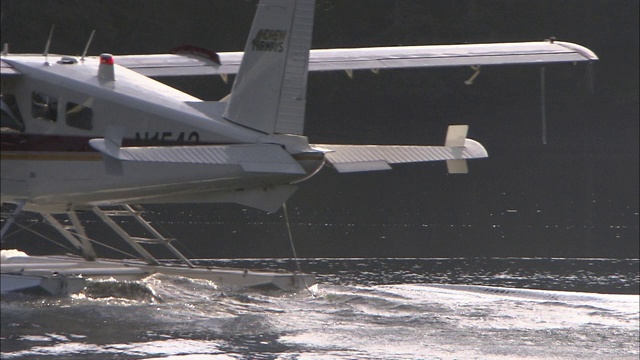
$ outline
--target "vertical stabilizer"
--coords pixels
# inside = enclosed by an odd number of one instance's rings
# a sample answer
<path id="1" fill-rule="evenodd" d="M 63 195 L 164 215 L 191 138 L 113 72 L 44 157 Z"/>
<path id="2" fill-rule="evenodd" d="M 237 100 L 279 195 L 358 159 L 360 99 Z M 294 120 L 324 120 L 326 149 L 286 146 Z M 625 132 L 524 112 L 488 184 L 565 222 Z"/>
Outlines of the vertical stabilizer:
<path id="1" fill-rule="evenodd" d="M 462 153 L 462 147 L 465 146 L 469 125 L 450 125 L 447 130 L 445 142 L 445 147 L 452 147 L 456 153 Z M 468 167 L 465 159 L 456 159 L 454 160 L 446 160 L 447 168 L 449 174 L 468 174 Z"/>
<path id="2" fill-rule="evenodd" d="M 224 115 L 226 119 L 250 128 L 269 134 L 277 133 L 302 135 L 303 130 L 306 99 L 306 92 L 309 52 L 311 43 L 315 0 L 261 0 L 244 50 L 244 56 L 233 86 L 230 100 Z"/>

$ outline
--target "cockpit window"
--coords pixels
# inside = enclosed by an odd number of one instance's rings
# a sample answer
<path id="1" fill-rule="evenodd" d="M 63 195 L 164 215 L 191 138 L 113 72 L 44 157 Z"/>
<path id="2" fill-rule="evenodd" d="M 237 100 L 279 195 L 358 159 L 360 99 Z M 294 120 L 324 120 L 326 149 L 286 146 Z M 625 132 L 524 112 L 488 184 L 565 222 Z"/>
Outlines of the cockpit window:
<path id="1" fill-rule="evenodd" d="M 57 116 L 58 102 L 57 98 L 53 97 L 41 92 L 35 91 L 32 94 L 32 117 L 36 119 L 40 119 L 55 122 L 57 121 Z"/>
<path id="2" fill-rule="evenodd" d="M 1 100 L 0 111 L 1 118 L 0 127 L 3 132 L 23 132 L 25 128 L 16 100 L 15 96 L 12 94 L 2 94 L 0 97 Z"/>
<path id="3" fill-rule="evenodd" d="M 83 105 L 70 102 L 66 104 L 66 124 L 73 127 L 85 130 L 92 130 L 92 118 L 93 114 L 92 109 Z"/>

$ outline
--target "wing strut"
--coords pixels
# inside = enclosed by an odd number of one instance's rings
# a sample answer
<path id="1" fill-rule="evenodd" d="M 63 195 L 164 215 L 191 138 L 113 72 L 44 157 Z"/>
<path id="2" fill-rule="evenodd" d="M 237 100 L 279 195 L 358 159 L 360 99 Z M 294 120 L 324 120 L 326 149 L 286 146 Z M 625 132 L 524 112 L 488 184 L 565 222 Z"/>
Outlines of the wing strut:
<path id="1" fill-rule="evenodd" d="M 75 211 L 72 210 L 65 213 L 72 225 L 70 226 L 64 226 L 50 213 L 43 212 L 41 214 L 46 221 L 57 230 L 73 245 L 80 251 L 84 259 L 88 261 L 95 261 L 97 256 L 95 251 Z"/>
<path id="2" fill-rule="evenodd" d="M 194 265 L 180 252 L 170 243 L 177 239 L 166 237 L 151 225 L 152 224 L 141 216 L 145 212 L 140 208 L 137 210 L 130 205 L 126 204 L 122 206 L 122 210 L 103 210 L 97 206 L 92 207 L 93 212 L 106 224 L 119 235 L 135 250 L 146 260 L 149 265 L 160 265 L 159 261 L 144 248 L 140 244 L 162 245 L 172 253 L 190 268 L 194 268 Z M 132 236 L 114 221 L 110 217 L 119 217 L 124 216 L 133 218 L 153 236 L 146 238 Z"/>
<path id="3" fill-rule="evenodd" d="M 295 272 L 260 271 L 245 269 L 195 266 L 170 243 L 175 239 L 164 236 L 146 219 L 142 218 L 143 210 L 136 206 L 124 205 L 120 207 L 115 206 L 103 207 L 94 206 L 91 210 L 97 215 L 132 247 L 146 263 L 140 261 L 97 259 L 90 261 L 74 256 L 12 256 L 1 262 L 2 282 L 2 293 L 18 291 L 42 290 L 55 295 L 65 295 L 81 291 L 85 285 L 84 278 L 101 278 L 105 277 L 123 280 L 139 279 L 157 273 L 211 281 L 218 284 L 247 287 L 272 287 L 286 291 L 298 291 L 306 288 L 313 293 L 312 286 L 317 283 L 314 275 Z M 69 241 L 85 254 L 89 253 L 86 248 L 91 240 L 85 236 L 77 218 L 71 211 L 65 213 L 73 223 L 72 227 L 64 226 L 50 213 L 38 212 Z M 180 259 L 185 265 L 162 263 L 141 245 L 162 245 Z M 127 232 L 111 218 L 119 216 L 133 217 L 144 229 L 144 236 L 153 235 L 147 238 L 132 236 L 132 231 Z M 102 244 L 116 251 L 129 255 L 121 250 Z"/>
<path id="4" fill-rule="evenodd" d="M 5 234 L 8 230 L 15 220 L 16 216 L 17 216 L 21 213 L 26 201 L 22 200 L 21 200 L 17 205 L 15 209 L 7 216 L 7 219 L 0 232 L 0 239 L 3 239 Z M 3 217 L 5 216 L 3 213 Z"/>

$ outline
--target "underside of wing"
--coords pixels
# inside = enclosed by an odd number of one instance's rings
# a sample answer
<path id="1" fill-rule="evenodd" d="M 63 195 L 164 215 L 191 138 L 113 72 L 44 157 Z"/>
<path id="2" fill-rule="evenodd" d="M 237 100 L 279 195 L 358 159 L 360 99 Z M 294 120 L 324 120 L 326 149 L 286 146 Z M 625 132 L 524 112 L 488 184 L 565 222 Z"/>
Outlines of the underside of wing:
<path id="1" fill-rule="evenodd" d="M 309 71 L 322 71 L 405 68 L 412 67 L 432 67 L 519 64 L 596 61 L 598 57 L 588 48 L 574 43 L 557 41 L 530 42 L 410 46 L 328 49 L 310 50 Z M 218 52 L 219 63 L 207 57 L 191 54 L 126 55 L 118 57 L 118 63 L 144 75 L 153 77 L 203 75 L 224 75 L 237 73 L 243 54 L 242 52 Z"/>

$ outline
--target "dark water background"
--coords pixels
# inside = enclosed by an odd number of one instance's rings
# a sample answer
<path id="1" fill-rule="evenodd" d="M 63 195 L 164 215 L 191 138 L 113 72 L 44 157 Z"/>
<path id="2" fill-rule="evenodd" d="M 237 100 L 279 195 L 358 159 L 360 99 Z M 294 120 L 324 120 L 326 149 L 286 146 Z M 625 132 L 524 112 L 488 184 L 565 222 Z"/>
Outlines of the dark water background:
<path id="1" fill-rule="evenodd" d="M 638 304 L 639 260 L 535 258 L 460 258 L 452 259 L 300 259 L 303 271 L 316 273 L 320 284 L 313 295 L 305 291 L 295 294 L 226 288 L 207 282 L 167 276 L 154 276 L 138 282 L 93 281 L 83 294 L 62 298 L 47 298 L 15 295 L 2 297 L 2 359 L 56 358 L 61 359 L 161 358 L 166 359 L 324 359 L 336 358 L 361 359 L 532 359 L 553 357 L 567 359 L 638 359 Z M 203 265 L 296 269 L 294 261 L 278 259 L 200 260 Z"/>

